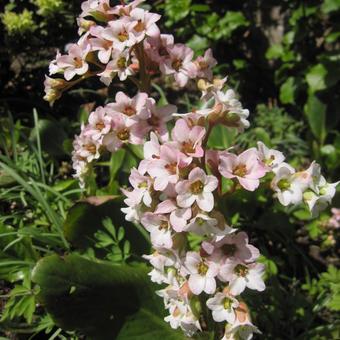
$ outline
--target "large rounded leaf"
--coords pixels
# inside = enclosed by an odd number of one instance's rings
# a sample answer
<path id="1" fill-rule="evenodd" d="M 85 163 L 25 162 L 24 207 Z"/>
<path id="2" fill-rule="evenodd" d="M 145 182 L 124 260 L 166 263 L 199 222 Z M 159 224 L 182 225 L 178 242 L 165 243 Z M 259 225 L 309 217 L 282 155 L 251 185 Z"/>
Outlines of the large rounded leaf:
<path id="1" fill-rule="evenodd" d="M 143 265 L 112 265 L 108 263 L 97 262 L 88 260 L 78 255 L 72 254 L 64 257 L 53 255 L 40 260 L 33 271 L 33 281 L 40 286 L 40 292 L 38 298 L 54 320 L 58 326 L 66 330 L 75 330 L 94 339 L 122 339 L 161 339 L 165 340 L 184 339 L 180 332 L 173 331 L 163 320 L 164 314 L 163 303 L 155 293 L 147 275 L 148 269 Z M 140 337 L 136 337 L 135 332 L 139 332 Z"/>

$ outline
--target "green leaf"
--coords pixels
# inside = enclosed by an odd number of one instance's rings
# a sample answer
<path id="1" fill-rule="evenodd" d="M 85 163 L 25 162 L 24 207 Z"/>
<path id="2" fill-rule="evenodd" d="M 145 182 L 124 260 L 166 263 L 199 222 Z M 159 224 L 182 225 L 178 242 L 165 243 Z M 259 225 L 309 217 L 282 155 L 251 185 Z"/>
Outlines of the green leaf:
<path id="1" fill-rule="evenodd" d="M 222 125 L 216 125 L 213 129 L 210 135 L 208 143 L 208 146 L 212 148 L 225 149 L 231 146 L 237 134 L 237 132 L 235 129 L 231 129 L 226 127 Z"/>
<path id="2" fill-rule="evenodd" d="M 64 330 L 75 330 L 95 339 L 129 339 L 131 329 L 139 328 L 144 330 L 143 339 L 152 339 L 150 338 L 169 340 L 176 339 L 181 333 L 173 331 L 162 319 L 163 315 L 163 305 L 158 296 L 154 293 L 147 274 L 148 269 L 144 266 L 113 265 L 106 263 L 90 261 L 77 255 L 72 254 L 62 257 L 55 255 L 49 256 L 39 261 L 33 271 L 33 281 L 39 285 L 40 289 L 38 299 L 52 317 L 56 324 Z M 130 321 L 134 324 L 129 326 Z"/>
<path id="3" fill-rule="evenodd" d="M 295 94 L 297 87 L 296 82 L 295 84 L 295 79 L 294 77 L 290 77 L 281 85 L 280 90 L 280 101 L 284 104 L 294 104 L 295 102 Z"/>
<path id="4" fill-rule="evenodd" d="M 314 135 L 318 140 L 320 144 L 323 144 L 327 134 L 326 127 L 326 106 L 316 95 L 310 94 L 304 108 L 311 130 Z"/>
<path id="5" fill-rule="evenodd" d="M 190 10 L 191 0 L 166 0 L 165 3 L 165 11 L 166 15 L 170 20 L 170 22 L 167 22 L 167 25 L 171 24 L 171 22 L 175 23 L 183 19 L 189 14 Z"/>
<path id="6" fill-rule="evenodd" d="M 125 323 L 116 340 L 135 340 L 156 339 L 179 340 L 189 339 L 179 332 L 181 331 L 175 331 L 169 332 L 169 326 L 157 315 L 142 307 L 139 312 L 133 316 L 129 317 L 128 321 Z"/>
<path id="7" fill-rule="evenodd" d="M 132 251 L 137 254 L 146 254 L 149 250 L 149 244 L 143 234 L 131 223 L 126 221 L 121 210 L 123 206 L 122 202 L 117 198 L 113 199 L 109 197 L 105 198 L 96 197 L 87 199 L 89 200 L 76 203 L 68 212 L 64 225 L 64 234 L 66 239 L 73 245 L 83 250 L 95 244 L 94 235 L 98 230 L 105 230 L 102 223 L 105 218 L 109 217 L 113 225 L 117 227 L 123 226 L 125 231 L 126 239 L 130 240 L 133 246 Z"/>
<path id="8" fill-rule="evenodd" d="M 326 88 L 326 83 L 325 79 L 327 75 L 327 70 L 324 64 L 318 64 L 314 66 L 313 66 L 306 75 L 306 80 L 309 86 L 311 93 L 313 93 L 317 91 L 322 90 Z"/>
<path id="9" fill-rule="evenodd" d="M 273 44 L 273 45 L 269 47 L 265 55 L 267 59 L 271 60 L 272 59 L 280 59 L 284 52 L 283 46 L 279 44 Z"/>
<path id="10" fill-rule="evenodd" d="M 339 11 L 340 9 L 340 0 L 324 0 L 322 5 L 321 8 L 322 11 L 327 14 L 334 11 Z"/>

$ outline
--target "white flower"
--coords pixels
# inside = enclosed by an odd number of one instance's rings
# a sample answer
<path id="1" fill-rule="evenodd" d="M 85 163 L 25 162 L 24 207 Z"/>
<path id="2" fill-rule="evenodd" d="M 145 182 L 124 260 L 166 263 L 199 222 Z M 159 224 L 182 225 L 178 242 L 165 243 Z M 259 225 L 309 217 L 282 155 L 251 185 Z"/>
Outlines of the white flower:
<path id="1" fill-rule="evenodd" d="M 215 296 L 207 300 L 207 306 L 212 312 L 213 319 L 217 322 L 227 321 L 229 323 L 233 324 L 236 318 L 235 309 L 239 306 L 239 302 L 234 297 L 227 293 L 222 293 L 220 292 L 215 294 Z"/>
<path id="2" fill-rule="evenodd" d="M 258 150 L 258 154 L 260 158 L 260 159 L 264 164 L 272 169 L 277 167 L 278 166 L 283 162 L 285 158 L 282 152 L 273 149 L 269 149 L 265 144 L 259 141 L 258 143 L 257 141 Z"/>
<path id="3" fill-rule="evenodd" d="M 245 264 L 240 261 L 236 261 L 230 259 L 221 267 L 220 272 L 220 277 L 224 280 L 229 282 L 230 293 L 235 296 L 241 294 L 245 289 L 247 287 L 254 290 L 261 291 L 265 290 L 265 285 L 262 278 L 265 268 L 263 264 L 256 263 L 250 264 Z"/>
<path id="4" fill-rule="evenodd" d="M 214 197 L 212 192 L 216 189 L 218 185 L 218 181 L 216 177 L 211 175 L 206 175 L 204 171 L 196 166 L 190 173 L 187 180 L 182 181 L 177 183 L 175 188 L 178 194 L 177 199 L 177 203 L 180 207 L 187 208 L 193 205 L 195 201 L 201 210 L 209 212 L 213 209 L 214 203 Z"/>
<path id="5" fill-rule="evenodd" d="M 216 282 L 215 277 L 218 272 L 218 267 L 214 262 L 210 262 L 202 258 L 198 253 L 194 252 L 189 252 L 186 254 L 185 265 L 190 275 L 189 280 L 189 288 L 195 295 L 199 295 L 203 291 L 209 294 L 215 293 L 216 288 Z"/>
<path id="6" fill-rule="evenodd" d="M 172 232 L 168 218 L 163 215 L 159 215 L 151 213 L 147 213 L 142 217 L 141 221 L 144 227 L 150 232 L 151 236 L 151 241 L 154 247 L 163 247 L 168 249 L 172 247 L 173 243 L 172 238 Z"/>
<path id="7" fill-rule="evenodd" d="M 282 205 L 287 206 L 290 204 L 297 204 L 301 203 L 302 199 L 302 184 L 297 177 L 294 176 L 296 170 L 289 165 L 290 164 L 285 163 L 281 163 L 281 165 L 277 168 L 275 176 L 271 184 L 272 189 L 275 191 L 279 200 Z"/>

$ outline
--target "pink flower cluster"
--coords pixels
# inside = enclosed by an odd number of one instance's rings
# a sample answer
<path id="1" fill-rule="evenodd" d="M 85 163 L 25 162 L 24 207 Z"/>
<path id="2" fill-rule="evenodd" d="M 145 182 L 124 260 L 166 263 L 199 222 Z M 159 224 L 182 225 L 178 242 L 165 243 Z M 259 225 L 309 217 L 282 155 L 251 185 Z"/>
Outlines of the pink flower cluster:
<path id="1" fill-rule="evenodd" d="M 73 144 L 74 150 L 72 155 L 73 167 L 75 171 L 75 177 L 79 179 L 82 186 L 84 186 L 84 182 L 90 166 L 93 161 L 100 158 L 101 154 L 106 151 L 115 152 L 126 144 L 142 145 L 150 131 L 154 131 L 165 141 L 168 137 L 166 123 L 172 119 L 172 114 L 176 112 L 176 107 L 173 105 L 166 105 L 162 107 L 157 107 L 154 99 L 149 97 L 146 93 L 139 93 L 135 96 L 131 98 L 126 95 L 121 91 L 116 94 L 115 102 L 108 104 L 104 107 L 99 107 L 89 115 L 88 124 L 82 126 L 80 135 L 76 136 Z"/>
<path id="2" fill-rule="evenodd" d="M 210 49 L 202 56 L 195 59 L 193 50 L 183 44 L 176 44 L 172 35 L 161 33 L 156 23 L 162 16 L 137 7 L 144 1 L 136 0 L 128 4 L 123 3 L 112 7 L 109 0 L 87 0 L 82 5 L 82 12 L 78 20 L 80 38 L 77 43 L 69 44 L 66 49 L 66 54 L 57 53 L 56 58 L 50 63 L 49 74 L 52 78 L 46 76 L 45 87 L 45 99 L 51 103 L 60 98 L 62 92 L 66 90 L 83 79 L 93 76 L 98 76 L 105 85 L 109 86 L 116 75 L 122 82 L 129 77 L 133 77 L 134 82 L 139 82 L 134 77 L 139 71 L 140 77 L 140 82 L 144 84 L 153 75 L 158 73 L 172 77 L 178 86 L 184 87 L 190 79 L 201 79 L 212 80 L 212 67 L 217 64 Z"/>
<path id="3" fill-rule="evenodd" d="M 202 329 L 200 322 L 200 314 L 193 306 L 203 292 L 211 297 L 205 300 L 206 307 L 211 310 L 213 319 L 217 322 L 223 322 L 227 325 L 226 329 L 238 332 L 240 328 L 257 331 L 256 327 L 251 323 L 249 315 L 242 321 L 237 317 L 239 308 L 245 304 L 240 299 L 240 295 L 246 288 L 261 291 L 265 289 L 263 280 L 264 266 L 256 261 L 260 255 L 258 249 L 248 243 L 248 235 L 244 232 L 238 232 L 228 226 L 222 213 L 218 210 L 216 203 L 220 193 L 221 176 L 234 179 L 247 190 L 254 190 L 259 184 L 259 179 L 264 176 L 269 169 L 262 161 L 257 149 L 250 149 L 238 156 L 227 151 L 217 152 L 210 150 L 206 151 L 206 139 L 207 133 L 205 121 L 195 119 L 197 112 L 177 120 L 168 141 L 160 140 L 156 133 L 151 133 L 151 138 L 144 146 L 144 158 L 137 169 L 133 169 L 129 179 L 132 186 L 131 190 L 124 189 L 126 208 L 122 209 L 129 221 L 141 223 L 150 234 L 152 244 L 155 252 L 147 257 L 154 269 L 150 272 L 151 280 L 168 286 L 157 293 L 162 297 L 170 314 L 165 319 L 174 328 L 180 328 L 189 336 Z M 190 233 L 198 235 L 203 239 L 197 251 L 188 249 L 188 237 Z M 212 173 L 219 172 L 217 176 L 208 174 L 207 170 L 208 162 Z M 209 162 L 212 158 L 216 160 L 216 164 Z"/>

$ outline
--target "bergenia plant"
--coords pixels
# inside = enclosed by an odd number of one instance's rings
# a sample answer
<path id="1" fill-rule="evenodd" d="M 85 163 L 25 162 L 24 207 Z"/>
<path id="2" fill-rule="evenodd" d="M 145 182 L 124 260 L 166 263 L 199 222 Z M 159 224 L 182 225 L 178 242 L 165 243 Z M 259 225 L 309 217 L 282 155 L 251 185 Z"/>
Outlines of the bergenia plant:
<path id="1" fill-rule="evenodd" d="M 116 77 L 122 82 L 129 81 L 136 86 L 135 95 L 130 96 L 123 92 L 116 92 L 115 101 L 93 111 L 74 142 L 73 168 L 82 188 L 86 185 L 91 166 L 106 152 L 113 153 L 129 144 L 143 145 L 144 158 L 137 167 L 132 169 L 129 179 L 132 188 L 122 188 L 126 206 L 122 210 L 127 220 L 140 224 L 149 232 L 154 252 L 144 257 L 151 263 L 150 279 L 161 286 L 157 294 L 162 297 L 169 314 L 165 319 L 172 328 L 181 328 L 187 336 L 213 328 L 224 339 L 249 339 L 260 330 L 252 323 L 249 309 L 242 297 L 243 291 L 250 290 L 261 292 L 266 288 L 263 279 L 264 265 L 258 262 L 260 251 L 250 243 L 246 232 L 237 230 L 227 223 L 228 211 L 224 211 L 219 203 L 235 191 L 256 191 L 261 185 L 271 187 L 274 195 L 284 207 L 306 204 L 314 217 L 332 201 L 337 183 L 328 183 L 321 173 L 319 164 L 313 162 L 307 170 L 298 171 L 285 162 L 285 156 L 279 151 L 271 149 L 259 141 L 256 147 L 236 153 L 236 146 L 225 150 L 217 150 L 207 147 L 212 128 L 221 125 L 242 132 L 249 127 L 249 111 L 243 108 L 234 91 L 226 85 L 226 79 L 214 78 L 213 68 L 217 63 L 210 49 L 195 59 L 193 50 L 184 44 L 175 43 L 173 35 L 161 33 L 157 23 L 162 16 L 143 9 L 141 0 L 111 6 L 110 0 L 89 0 L 82 3 L 82 12 L 78 20 L 80 37 L 77 43 L 68 45 L 66 54 L 58 53 L 50 65 L 50 77 L 46 77 L 46 100 L 52 104 L 62 93 L 83 80 L 92 77 L 97 77 L 108 87 Z M 159 106 L 151 94 L 151 81 L 161 75 L 184 90 L 189 82 L 195 83 L 201 94 L 202 108 L 179 114 L 175 105 Z M 199 235 L 200 245 L 191 247 L 188 239 L 191 234 Z"/>

